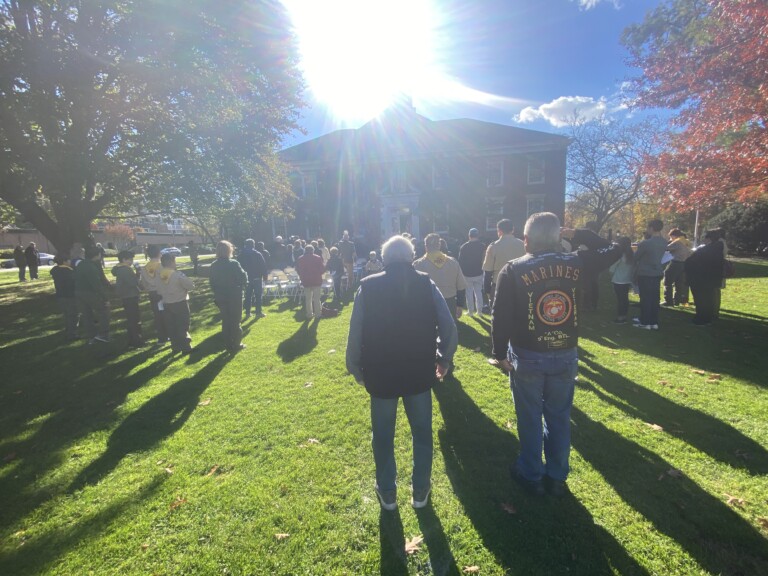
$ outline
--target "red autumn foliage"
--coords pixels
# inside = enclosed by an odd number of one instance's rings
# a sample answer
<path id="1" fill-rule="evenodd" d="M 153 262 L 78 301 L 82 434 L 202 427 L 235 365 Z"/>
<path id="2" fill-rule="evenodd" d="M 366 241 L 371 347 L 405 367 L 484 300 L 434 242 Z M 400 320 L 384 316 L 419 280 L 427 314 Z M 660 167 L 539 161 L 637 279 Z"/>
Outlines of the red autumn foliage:
<path id="1" fill-rule="evenodd" d="M 764 0 L 671 0 L 649 14 L 644 22 L 625 30 L 623 41 L 631 52 L 630 64 L 642 69 L 642 75 L 631 83 L 640 108 L 668 108 L 676 111 L 670 122 L 662 152 L 646 159 L 644 167 L 648 192 L 670 207 L 687 208 L 711 206 L 732 201 L 749 202 L 768 195 L 768 3 Z"/>

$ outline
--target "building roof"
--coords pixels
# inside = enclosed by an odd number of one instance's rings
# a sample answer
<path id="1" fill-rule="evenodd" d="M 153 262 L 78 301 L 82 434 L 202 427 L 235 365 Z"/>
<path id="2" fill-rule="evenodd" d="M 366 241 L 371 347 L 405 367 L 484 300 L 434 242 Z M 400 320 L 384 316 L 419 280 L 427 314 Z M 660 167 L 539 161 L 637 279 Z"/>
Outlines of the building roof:
<path id="1" fill-rule="evenodd" d="M 564 136 L 488 122 L 465 118 L 434 121 L 418 114 L 411 108 L 401 106 L 387 111 L 378 118 L 370 121 L 359 128 L 338 130 L 281 151 L 279 157 L 291 164 L 338 164 L 343 161 L 355 164 L 390 161 L 399 159 L 467 154 L 491 154 L 495 152 L 526 152 L 565 149 L 570 141 Z"/>

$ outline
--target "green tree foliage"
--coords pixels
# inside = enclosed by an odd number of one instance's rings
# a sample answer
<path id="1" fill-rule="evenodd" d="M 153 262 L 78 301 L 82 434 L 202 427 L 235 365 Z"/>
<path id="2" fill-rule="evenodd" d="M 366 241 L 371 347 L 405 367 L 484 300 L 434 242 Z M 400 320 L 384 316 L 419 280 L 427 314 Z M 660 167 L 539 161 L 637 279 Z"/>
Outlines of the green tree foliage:
<path id="1" fill-rule="evenodd" d="M 189 213 L 212 213 L 241 203 L 266 213 L 280 213 L 291 193 L 275 151 L 283 136 L 295 128 L 302 81 L 295 65 L 295 47 L 284 11 L 277 0 L 188 0 L 180 3 L 161 0 L 18 1 L 6 0 L 0 3 L 0 197 L 16 208 L 60 250 L 67 250 L 74 241 L 87 242 L 90 221 L 100 213 L 139 209 Z"/>
<path id="2" fill-rule="evenodd" d="M 743 253 L 752 254 L 759 250 L 768 249 L 768 202 L 764 201 L 748 205 L 735 203 L 706 223 L 708 228 L 721 228 L 725 229 L 729 247 Z"/>

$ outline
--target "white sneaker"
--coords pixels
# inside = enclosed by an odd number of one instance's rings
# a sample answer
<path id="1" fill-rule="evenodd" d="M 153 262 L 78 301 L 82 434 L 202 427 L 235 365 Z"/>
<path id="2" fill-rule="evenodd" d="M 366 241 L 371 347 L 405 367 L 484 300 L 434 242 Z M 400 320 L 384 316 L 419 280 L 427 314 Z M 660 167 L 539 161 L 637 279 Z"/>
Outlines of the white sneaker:
<path id="1" fill-rule="evenodd" d="M 431 486 L 427 488 L 420 490 L 413 490 L 412 499 L 412 506 L 417 509 L 424 508 L 428 503 L 429 497 L 431 490 Z"/>

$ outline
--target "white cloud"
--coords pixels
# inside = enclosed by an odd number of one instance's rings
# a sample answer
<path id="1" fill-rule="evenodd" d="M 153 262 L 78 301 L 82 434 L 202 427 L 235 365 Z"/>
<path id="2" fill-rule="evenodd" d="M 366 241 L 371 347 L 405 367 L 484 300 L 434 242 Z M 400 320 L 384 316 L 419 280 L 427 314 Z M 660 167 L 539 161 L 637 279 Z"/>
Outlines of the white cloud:
<path id="1" fill-rule="evenodd" d="M 614 8 L 619 9 L 621 8 L 621 4 L 620 0 L 570 0 L 573 1 L 577 1 L 581 9 L 586 10 L 590 10 L 594 8 L 599 4 L 605 2 L 612 4 Z"/>
<path id="2" fill-rule="evenodd" d="M 592 97 L 578 96 L 562 96 L 554 100 L 536 107 L 526 107 L 513 119 L 519 123 L 529 123 L 538 120 L 545 120 L 555 127 L 561 128 L 570 125 L 576 116 L 582 119 L 589 120 L 600 116 L 608 111 L 607 101 L 603 98 L 596 100 Z"/>

